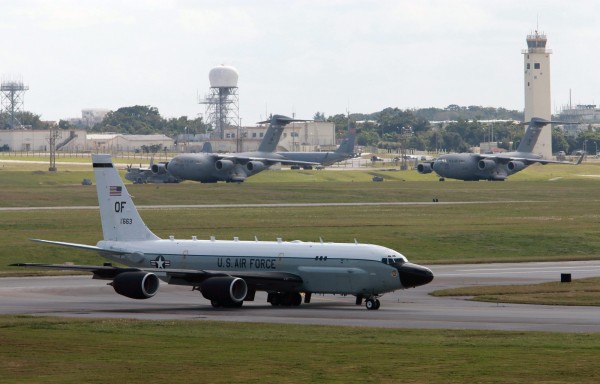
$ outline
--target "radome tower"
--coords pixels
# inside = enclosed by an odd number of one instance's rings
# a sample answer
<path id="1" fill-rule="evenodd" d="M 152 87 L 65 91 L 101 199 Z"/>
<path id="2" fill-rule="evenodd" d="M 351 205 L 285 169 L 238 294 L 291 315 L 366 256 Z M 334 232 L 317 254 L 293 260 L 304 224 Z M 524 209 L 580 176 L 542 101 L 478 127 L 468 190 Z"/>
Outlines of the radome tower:
<path id="1" fill-rule="evenodd" d="M 539 117 L 547 120 L 551 120 L 551 98 L 550 75 L 550 55 L 552 51 L 546 48 L 547 38 L 546 34 L 540 34 L 537 30 L 533 33 L 528 35 L 526 39 L 527 43 L 527 49 L 522 51 L 524 58 L 524 84 L 525 98 L 524 121 L 529 122 L 532 117 Z M 533 152 L 541 154 L 546 159 L 552 158 L 552 148 L 551 125 L 546 125 L 541 132 Z"/>
<path id="2" fill-rule="evenodd" d="M 211 69 L 209 73 L 210 89 L 209 93 L 199 104 L 206 104 L 207 121 L 212 124 L 216 134 L 222 139 L 224 138 L 224 128 L 231 125 L 236 126 L 239 124 L 239 113 L 238 78 L 238 72 L 234 67 L 222 65 Z"/>

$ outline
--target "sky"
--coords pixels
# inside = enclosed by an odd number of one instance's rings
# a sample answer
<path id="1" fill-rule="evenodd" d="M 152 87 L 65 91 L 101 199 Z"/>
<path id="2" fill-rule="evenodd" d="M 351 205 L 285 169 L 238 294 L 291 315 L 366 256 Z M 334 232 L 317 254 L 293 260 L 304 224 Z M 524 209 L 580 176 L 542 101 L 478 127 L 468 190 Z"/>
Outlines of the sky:
<path id="1" fill-rule="evenodd" d="M 272 113 L 311 119 L 317 111 L 327 115 L 376 112 L 389 107 L 400 109 L 476 105 L 520 110 L 524 109 L 523 62 L 522 50 L 526 49 L 526 36 L 536 30 L 547 35 L 551 58 L 551 81 L 553 113 L 566 104 L 600 104 L 600 46 L 599 1 L 513 0 L 164 0 L 0 0 L 0 77 L 4 80 L 18 80 L 30 87 L 24 97 L 24 109 L 40 115 L 43 120 L 56 120 L 81 116 L 81 109 L 94 108 L 115 109 L 136 105 L 155 106 L 164 118 L 184 116 L 191 118 L 205 115 L 205 107 L 197 102 L 209 92 L 209 70 L 220 65 L 234 66 L 238 71 L 239 114 L 244 125 L 251 125 Z"/>

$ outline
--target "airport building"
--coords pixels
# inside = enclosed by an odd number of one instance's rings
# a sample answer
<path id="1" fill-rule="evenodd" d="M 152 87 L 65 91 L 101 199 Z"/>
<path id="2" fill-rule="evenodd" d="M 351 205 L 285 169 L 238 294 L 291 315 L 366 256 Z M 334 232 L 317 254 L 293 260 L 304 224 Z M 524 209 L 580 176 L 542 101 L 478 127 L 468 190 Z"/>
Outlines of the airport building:
<path id="1" fill-rule="evenodd" d="M 87 147 L 86 142 L 86 131 L 82 129 L 58 130 L 42 130 L 20 129 L 13 129 L 9 130 L 0 130 L 0 148 L 5 151 L 30 151 L 45 152 L 50 150 L 50 144 L 51 138 L 54 134 L 57 151 L 85 151 Z"/>
<path id="2" fill-rule="evenodd" d="M 103 134 L 87 134 L 86 139 L 87 146 L 86 150 L 98 153 L 101 152 L 109 153 L 122 152 L 143 152 L 144 148 L 148 148 L 155 145 L 160 150 L 165 150 L 172 151 L 174 147 L 174 140 L 163 134 L 139 135 L 131 135 L 116 133 Z"/>
<path id="3" fill-rule="evenodd" d="M 547 36 L 536 31 L 526 37 L 527 49 L 522 51 L 524 58 L 524 88 L 525 98 L 524 121 L 529 122 L 533 116 L 551 121 L 550 58 L 551 50 L 546 48 L 547 40 Z M 546 159 L 552 159 L 552 148 L 551 125 L 545 125 L 532 152 L 541 154 Z"/>
<path id="4" fill-rule="evenodd" d="M 233 152 L 256 151 L 260 144 L 268 127 L 266 124 L 253 127 L 224 127 L 224 139 L 212 137 L 208 139 L 205 135 L 185 136 L 177 140 L 177 152 L 200 152 L 205 141 L 211 142 L 213 152 Z M 281 151 L 292 151 L 296 152 L 307 151 L 327 151 L 334 150 L 337 145 L 335 131 L 335 124 L 331 122 L 299 122 L 291 123 L 284 128 L 277 149 Z"/>

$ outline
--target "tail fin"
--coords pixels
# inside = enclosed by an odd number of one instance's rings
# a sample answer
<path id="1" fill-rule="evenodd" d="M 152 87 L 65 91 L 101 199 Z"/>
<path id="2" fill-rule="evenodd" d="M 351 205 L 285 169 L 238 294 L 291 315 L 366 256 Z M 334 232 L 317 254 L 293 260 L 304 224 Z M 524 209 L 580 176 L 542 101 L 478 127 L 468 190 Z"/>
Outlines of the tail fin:
<path id="1" fill-rule="evenodd" d="M 541 118 L 533 117 L 530 122 L 528 127 L 517 149 L 518 152 L 523 152 L 528 153 L 532 153 L 537 141 L 543 127 L 551 122 L 547 120 Z"/>
<path id="2" fill-rule="evenodd" d="M 212 146 L 213 145 L 209 142 L 204 142 L 204 143 L 201 150 L 202 153 L 213 153 Z"/>
<path id="3" fill-rule="evenodd" d="M 99 204 L 103 234 L 104 240 L 113 241 L 124 241 L 151 240 L 160 239 L 155 234 L 150 231 L 141 218 L 124 184 L 112 162 L 110 155 L 92 154 L 93 167 L 96 179 L 96 186 Z"/>
<path id="4" fill-rule="evenodd" d="M 342 141 L 339 146 L 336 150 L 335 153 L 339 154 L 352 155 L 354 154 L 354 150 L 356 135 L 357 134 L 356 129 L 349 129 L 348 133 L 344 139 Z"/>
<path id="5" fill-rule="evenodd" d="M 269 122 L 269 126 L 262 140 L 258 149 L 259 152 L 264 152 L 268 153 L 275 152 L 276 148 L 281 136 L 285 126 L 291 122 L 303 122 L 308 120 L 298 120 L 290 118 L 286 116 L 280 115 L 273 115 L 269 121 L 258 122 L 261 124 Z"/>

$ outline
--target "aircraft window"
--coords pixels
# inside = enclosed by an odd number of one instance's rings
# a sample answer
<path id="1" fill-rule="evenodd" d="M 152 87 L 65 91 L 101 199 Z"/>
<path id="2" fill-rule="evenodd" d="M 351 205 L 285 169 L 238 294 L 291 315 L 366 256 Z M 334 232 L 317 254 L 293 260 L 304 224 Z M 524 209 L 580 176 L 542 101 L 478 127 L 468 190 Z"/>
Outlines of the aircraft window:
<path id="1" fill-rule="evenodd" d="M 385 264 L 389 263 L 387 262 L 387 258 L 382 258 L 381 262 Z"/>

